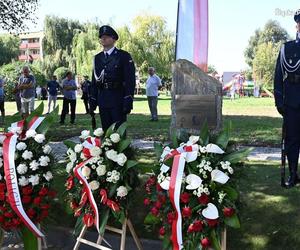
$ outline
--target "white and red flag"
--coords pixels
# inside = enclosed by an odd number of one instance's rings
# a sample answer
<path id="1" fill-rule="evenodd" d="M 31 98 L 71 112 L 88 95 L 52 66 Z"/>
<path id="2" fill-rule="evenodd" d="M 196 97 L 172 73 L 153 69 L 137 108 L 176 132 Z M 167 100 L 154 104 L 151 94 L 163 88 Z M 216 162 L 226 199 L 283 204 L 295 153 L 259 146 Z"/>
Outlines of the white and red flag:
<path id="1" fill-rule="evenodd" d="M 190 61 L 200 68 L 206 72 L 207 71 L 208 49 L 208 0 L 179 0 L 178 5 L 177 27 L 176 42 L 176 60 L 181 59 L 185 59 Z"/>

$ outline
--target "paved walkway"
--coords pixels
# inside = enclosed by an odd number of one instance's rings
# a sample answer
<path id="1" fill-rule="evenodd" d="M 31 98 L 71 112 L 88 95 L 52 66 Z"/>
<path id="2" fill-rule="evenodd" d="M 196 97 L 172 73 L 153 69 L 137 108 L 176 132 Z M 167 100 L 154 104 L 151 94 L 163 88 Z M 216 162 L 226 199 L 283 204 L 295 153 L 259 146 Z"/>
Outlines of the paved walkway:
<path id="1" fill-rule="evenodd" d="M 281 149 L 279 148 L 265 147 L 253 147 L 253 151 L 249 154 L 248 159 L 248 160 L 265 161 L 279 161 L 280 159 L 281 153 Z M 62 160 L 64 159 L 64 155 L 67 149 L 67 147 L 61 142 L 51 142 L 50 144 L 53 150 L 53 152 L 57 160 Z M 154 141 L 147 141 L 138 139 L 134 139 L 132 143 L 133 147 L 144 150 L 150 150 L 154 148 Z M 78 137 L 74 137 L 69 139 L 70 140 L 78 143 L 80 142 Z"/>

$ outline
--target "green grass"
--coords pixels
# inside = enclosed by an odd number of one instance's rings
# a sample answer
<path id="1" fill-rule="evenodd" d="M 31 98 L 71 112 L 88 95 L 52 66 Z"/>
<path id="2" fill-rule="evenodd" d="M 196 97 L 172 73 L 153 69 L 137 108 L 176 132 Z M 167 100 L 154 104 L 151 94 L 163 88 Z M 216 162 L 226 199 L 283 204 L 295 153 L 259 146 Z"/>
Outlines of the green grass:
<path id="1" fill-rule="evenodd" d="M 231 101 L 228 99 L 224 98 L 223 105 L 223 122 L 232 121 L 233 126 L 232 137 L 237 143 L 247 145 L 278 146 L 281 134 L 281 120 L 274 106 L 274 100 L 270 98 L 242 98 Z M 159 118 L 159 122 L 150 122 L 150 114 L 146 97 L 144 96 L 139 96 L 135 98 L 134 107 L 133 111 L 128 117 L 128 122 L 129 126 L 128 135 L 133 138 L 137 138 L 147 140 L 166 140 L 168 139 L 171 116 L 171 109 L 170 107 L 171 97 L 162 95 L 159 99 L 158 106 Z M 90 115 L 85 115 L 84 107 L 82 101 L 78 98 L 76 112 L 77 112 L 76 121 L 76 125 L 72 125 L 68 123 L 68 117 L 64 126 L 59 126 L 59 117 L 50 130 L 49 134 L 51 141 L 59 141 L 79 134 L 82 129 L 90 128 Z M 7 102 L 6 105 L 7 114 L 10 115 L 15 112 L 15 102 Z M 97 115 L 98 126 L 101 126 L 99 116 Z M 62 100 L 58 100 L 58 104 L 62 107 Z M 9 124 L 12 121 L 8 118 L 5 123 Z M 37 101 L 36 106 L 40 103 Z"/>

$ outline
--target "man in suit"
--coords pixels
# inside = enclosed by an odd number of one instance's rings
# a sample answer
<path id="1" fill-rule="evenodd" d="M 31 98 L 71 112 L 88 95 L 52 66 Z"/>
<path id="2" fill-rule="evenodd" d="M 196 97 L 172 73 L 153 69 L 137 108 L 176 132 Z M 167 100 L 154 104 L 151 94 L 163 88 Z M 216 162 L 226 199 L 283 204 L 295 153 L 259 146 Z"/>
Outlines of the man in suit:
<path id="1" fill-rule="evenodd" d="M 297 31 L 296 40 L 289 41 L 283 44 L 283 45 L 278 56 L 275 72 L 274 83 L 274 91 L 276 107 L 279 113 L 283 116 L 285 140 L 285 151 L 287 155 L 289 167 L 290 176 L 286 184 L 286 187 L 290 188 L 294 186 L 300 181 L 297 173 L 300 144 L 300 91 L 300 10 L 298 10 L 294 16 Z"/>
<path id="2" fill-rule="evenodd" d="M 115 122 L 117 127 L 127 120 L 127 116 L 131 111 L 133 107 L 133 98 L 135 86 L 135 67 L 131 55 L 126 51 L 116 48 L 115 44 L 118 39 L 118 34 L 113 28 L 107 25 L 105 25 L 99 28 L 99 34 L 100 42 L 103 47 L 103 51 L 97 54 L 94 59 L 94 65 L 92 75 L 92 82 L 91 87 L 89 90 L 89 98 L 91 114 L 93 114 L 94 110 L 99 106 L 100 116 L 103 130 L 105 131 Z"/>

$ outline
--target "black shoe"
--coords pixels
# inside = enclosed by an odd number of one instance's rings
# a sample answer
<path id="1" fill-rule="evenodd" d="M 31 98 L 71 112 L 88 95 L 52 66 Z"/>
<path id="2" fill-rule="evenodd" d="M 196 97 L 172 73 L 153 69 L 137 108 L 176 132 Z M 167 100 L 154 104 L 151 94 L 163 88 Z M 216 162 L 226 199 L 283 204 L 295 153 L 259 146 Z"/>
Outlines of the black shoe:
<path id="1" fill-rule="evenodd" d="M 297 175 L 295 175 L 291 174 L 289 177 L 287 182 L 285 183 L 286 187 L 286 188 L 290 188 L 294 187 L 297 183 Z"/>
<path id="2" fill-rule="evenodd" d="M 71 121 L 70 124 L 74 125 L 76 123 L 73 121 Z"/>

